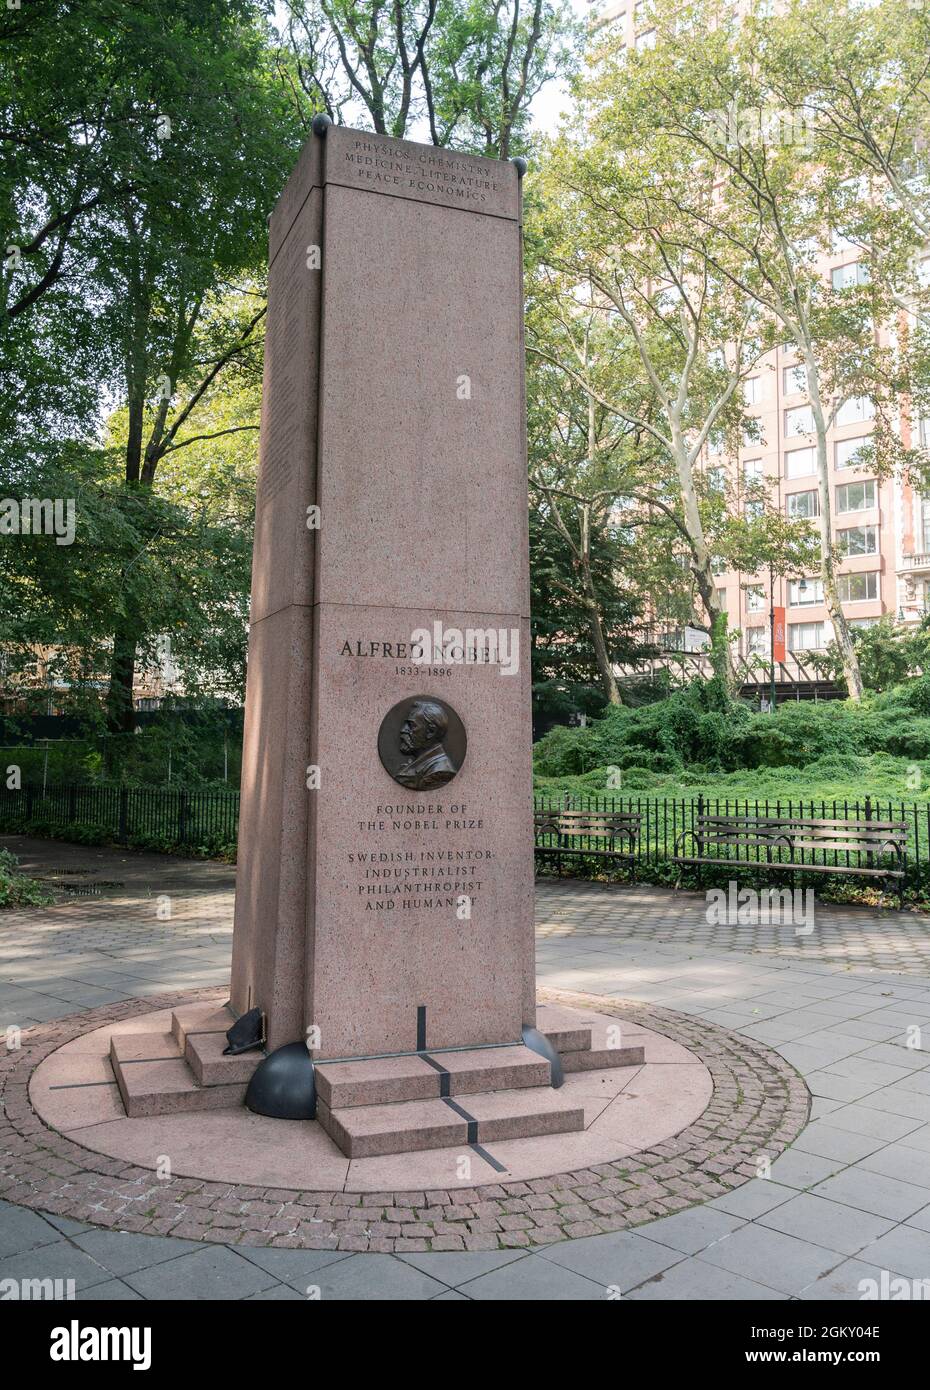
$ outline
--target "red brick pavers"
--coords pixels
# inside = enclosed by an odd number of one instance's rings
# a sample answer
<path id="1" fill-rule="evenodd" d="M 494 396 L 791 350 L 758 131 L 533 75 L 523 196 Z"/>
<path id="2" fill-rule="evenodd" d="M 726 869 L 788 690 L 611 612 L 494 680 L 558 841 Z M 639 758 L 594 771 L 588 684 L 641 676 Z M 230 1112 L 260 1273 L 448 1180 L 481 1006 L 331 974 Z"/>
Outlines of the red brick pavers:
<path id="1" fill-rule="evenodd" d="M 0 1199 L 107 1228 L 230 1244 L 385 1253 L 478 1250 L 535 1246 L 632 1227 L 718 1196 L 754 1177 L 796 1137 L 809 1119 L 809 1092 L 791 1065 L 763 1044 L 703 1020 L 658 1007 L 550 990 L 541 991 L 542 1000 L 589 1008 L 653 1029 L 685 1045 L 705 1063 L 713 1078 L 715 1093 L 701 1117 L 671 1140 L 616 1162 L 546 1178 L 453 1190 L 362 1193 L 269 1189 L 183 1178 L 159 1179 L 153 1171 L 94 1153 L 47 1127 L 32 1109 L 27 1092 L 31 1071 L 52 1051 L 86 1031 L 150 1011 L 216 995 L 213 989 L 116 1003 L 23 1031 L 21 1047 L 0 1059 Z"/>

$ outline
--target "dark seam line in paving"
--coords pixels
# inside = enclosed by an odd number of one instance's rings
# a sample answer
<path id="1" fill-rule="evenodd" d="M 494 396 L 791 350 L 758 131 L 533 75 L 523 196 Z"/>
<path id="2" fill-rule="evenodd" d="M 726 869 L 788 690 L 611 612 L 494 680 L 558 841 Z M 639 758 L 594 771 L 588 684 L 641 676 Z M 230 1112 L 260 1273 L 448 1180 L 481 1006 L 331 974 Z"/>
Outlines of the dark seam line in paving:
<path id="1" fill-rule="evenodd" d="M 76 1089 L 100 1086 L 118 1086 L 116 1080 L 111 1081 L 104 1081 L 81 1083 L 63 1083 L 53 1084 L 49 1086 L 49 1090 L 68 1089 Z"/>
<path id="2" fill-rule="evenodd" d="M 445 1068 L 436 1060 L 424 1051 L 418 1054 L 423 1060 L 437 1071 L 440 1075 L 440 1099 L 447 1099 L 450 1094 L 450 1072 Z"/>
<path id="3" fill-rule="evenodd" d="M 467 1144 L 474 1146 L 478 1141 L 478 1120 L 454 1101 L 447 1097 L 444 1097 L 444 1103 L 448 1106 L 467 1122 Z"/>
<path id="4" fill-rule="evenodd" d="M 120 1066 L 167 1061 L 171 1061 L 175 1062 L 181 1059 L 179 1054 L 171 1057 L 157 1057 L 143 1058 L 121 1059 Z"/>
<path id="5" fill-rule="evenodd" d="M 497 1160 L 488 1150 L 478 1143 L 472 1143 L 470 1146 L 476 1153 L 498 1172 L 507 1172 L 506 1165 Z"/>

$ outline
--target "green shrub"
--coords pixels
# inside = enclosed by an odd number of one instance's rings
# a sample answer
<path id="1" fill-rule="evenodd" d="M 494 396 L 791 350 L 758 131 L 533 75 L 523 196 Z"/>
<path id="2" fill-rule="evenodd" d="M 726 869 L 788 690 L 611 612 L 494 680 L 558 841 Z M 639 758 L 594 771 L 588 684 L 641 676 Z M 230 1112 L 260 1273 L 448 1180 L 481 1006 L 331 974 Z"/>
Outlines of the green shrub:
<path id="1" fill-rule="evenodd" d="M 55 899 L 45 886 L 19 872 L 17 858 L 7 850 L 0 849 L 0 908 L 33 905 L 46 905 Z"/>

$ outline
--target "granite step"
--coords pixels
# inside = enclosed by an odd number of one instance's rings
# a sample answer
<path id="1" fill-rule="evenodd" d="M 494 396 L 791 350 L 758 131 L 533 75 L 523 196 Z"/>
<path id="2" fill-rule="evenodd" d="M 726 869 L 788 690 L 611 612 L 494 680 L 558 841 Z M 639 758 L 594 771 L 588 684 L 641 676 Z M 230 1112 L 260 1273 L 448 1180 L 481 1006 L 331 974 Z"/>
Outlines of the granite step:
<path id="1" fill-rule="evenodd" d="M 111 1039 L 110 1058 L 127 1116 L 136 1118 L 219 1109 L 243 1104 L 247 1083 L 199 1085 L 189 1065 L 180 1054 L 177 1041 L 172 1033 L 155 1033 L 114 1034 Z"/>
<path id="2" fill-rule="evenodd" d="M 603 1070 L 621 1067 L 639 1067 L 645 1063 L 645 1051 L 642 1045 L 629 1046 L 581 1051 L 570 1051 L 561 1055 L 563 1070 L 566 1074 L 591 1070 Z"/>
<path id="3" fill-rule="evenodd" d="M 537 1026 L 559 1052 L 564 1073 L 643 1065 L 645 1058 L 643 1046 L 636 1041 L 642 1030 L 617 1019 L 619 1046 L 606 1046 L 606 1033 L 611 1024 L 602 1017 L 591 1017 L 590 1024 L 586 1021 L 584 1013 L 575 1009 L 564 1009 L 554 1005 L 539 1005 L 537 1011 Z"/>
<path id="4" fill-rule="evenodd" d="M 188 1034 L 215 1033 L 225 1034 L 235 1021 L 235 1016 L 224 1006 L 218 1006 L 215 1002 L 184 1004 L 173 1011 L 171 1031 L 179 1046 L 179 1051 L 183 1053 Z"/>
<path id="5" fill-rule="evenodd" d="M 584 1023 L 584 1016 L 579 1014 L 578 1010 L 565 1009 L 555 1005 L 538 1005 L 536 1015 L 536 1026 L 551 1043 L 560 1054 L 572 1051 L 590 1049 L 592 1042 L 592 1027 Z"/>
<path id="6" fill-rule="evenodd" d="M 450 1098 L 332 1109 L 319 1099 L 316 1118 L 344 1154 L 353 1159 L 577 1131 L 584 1128 L 584 1108 L 564 1101 L 550 1087 L 530 1087 L 517 1090 L 470 1094 L 457 1101 Z"/>
<path id="7" fill-rule="evenodd" d="M 521 1044 L 505 1047 L 433 1052 L 366 1060 L 315 1063 L 315 1074 L 318 1097 L 332 1109 L 413 1101 L 527 1087 L 548 1086 L 550 1079 L 549 1062 Z"/>
<path id="8" fill-rule="evenodd" d="M 265 1055 L 264 1051 L 258 1050 L 226 1056 L 223 1051 L 227 1044 L 225 1032 L 188 1032 L 186 1038 L 184 1057 L 198 1085 L 208 1087 L 248 1082 Z"/>

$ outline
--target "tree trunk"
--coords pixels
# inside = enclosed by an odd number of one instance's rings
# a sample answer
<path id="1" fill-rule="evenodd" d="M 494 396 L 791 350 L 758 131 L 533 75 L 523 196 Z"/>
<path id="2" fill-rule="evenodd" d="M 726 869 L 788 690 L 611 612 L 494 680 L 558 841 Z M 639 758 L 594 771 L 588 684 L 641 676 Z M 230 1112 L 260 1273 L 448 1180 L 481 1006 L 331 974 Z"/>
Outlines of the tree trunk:
<path id="1" fill-rule="evenodd" d="M 840 654 L 849 698 L 857 702 L 861 701 L 864 691 L 858 659 L 847 622 L 838 596 L 833 538 L 826 427 L 819 392 L 819 382 L 815 362 L 808 356 L 807 363 L 808 390 L 811 401 L 817 441 L 816 448 L 820 519 L 821 578 L 825 603 L 833 626 L 835 640 Z"/>
<path id="2" fill-rule="evenodd" d="M 137 634 L 125 624 L 114 633 L 109 689 L 107 699 L 107 728 L 111 733 L 122 734 L 133 733 L 135 728 L 135 713 L 133 699 L 133 688 L 136 660 Z"/>
<path id="3" fill-rule="evenodd" d="M 685 444 L 673 423 L 673 444 L 686 530 L 692 557 L 691 565 L 699 593 L 709 619 L 710 637 L 710 659 L 714 675 L 720 678 L 728 696 L 734 695 L 737 688 L 737 681 L 727 636 L 727 617 L 719 601 L 710 555 L 704 536 L 691 465 Z"/>
<path id="4" fill-rule="evenodd" d="M 603 625 L 599 608 L 590 580 L 590 576 L 586 575 L 587 602 L 589 609 L 589 623 L 596 662 L 603 687 L 609 703 L 615 706 L 622 705 L 619 687 L 613 671 L 603 630 Z"/>

